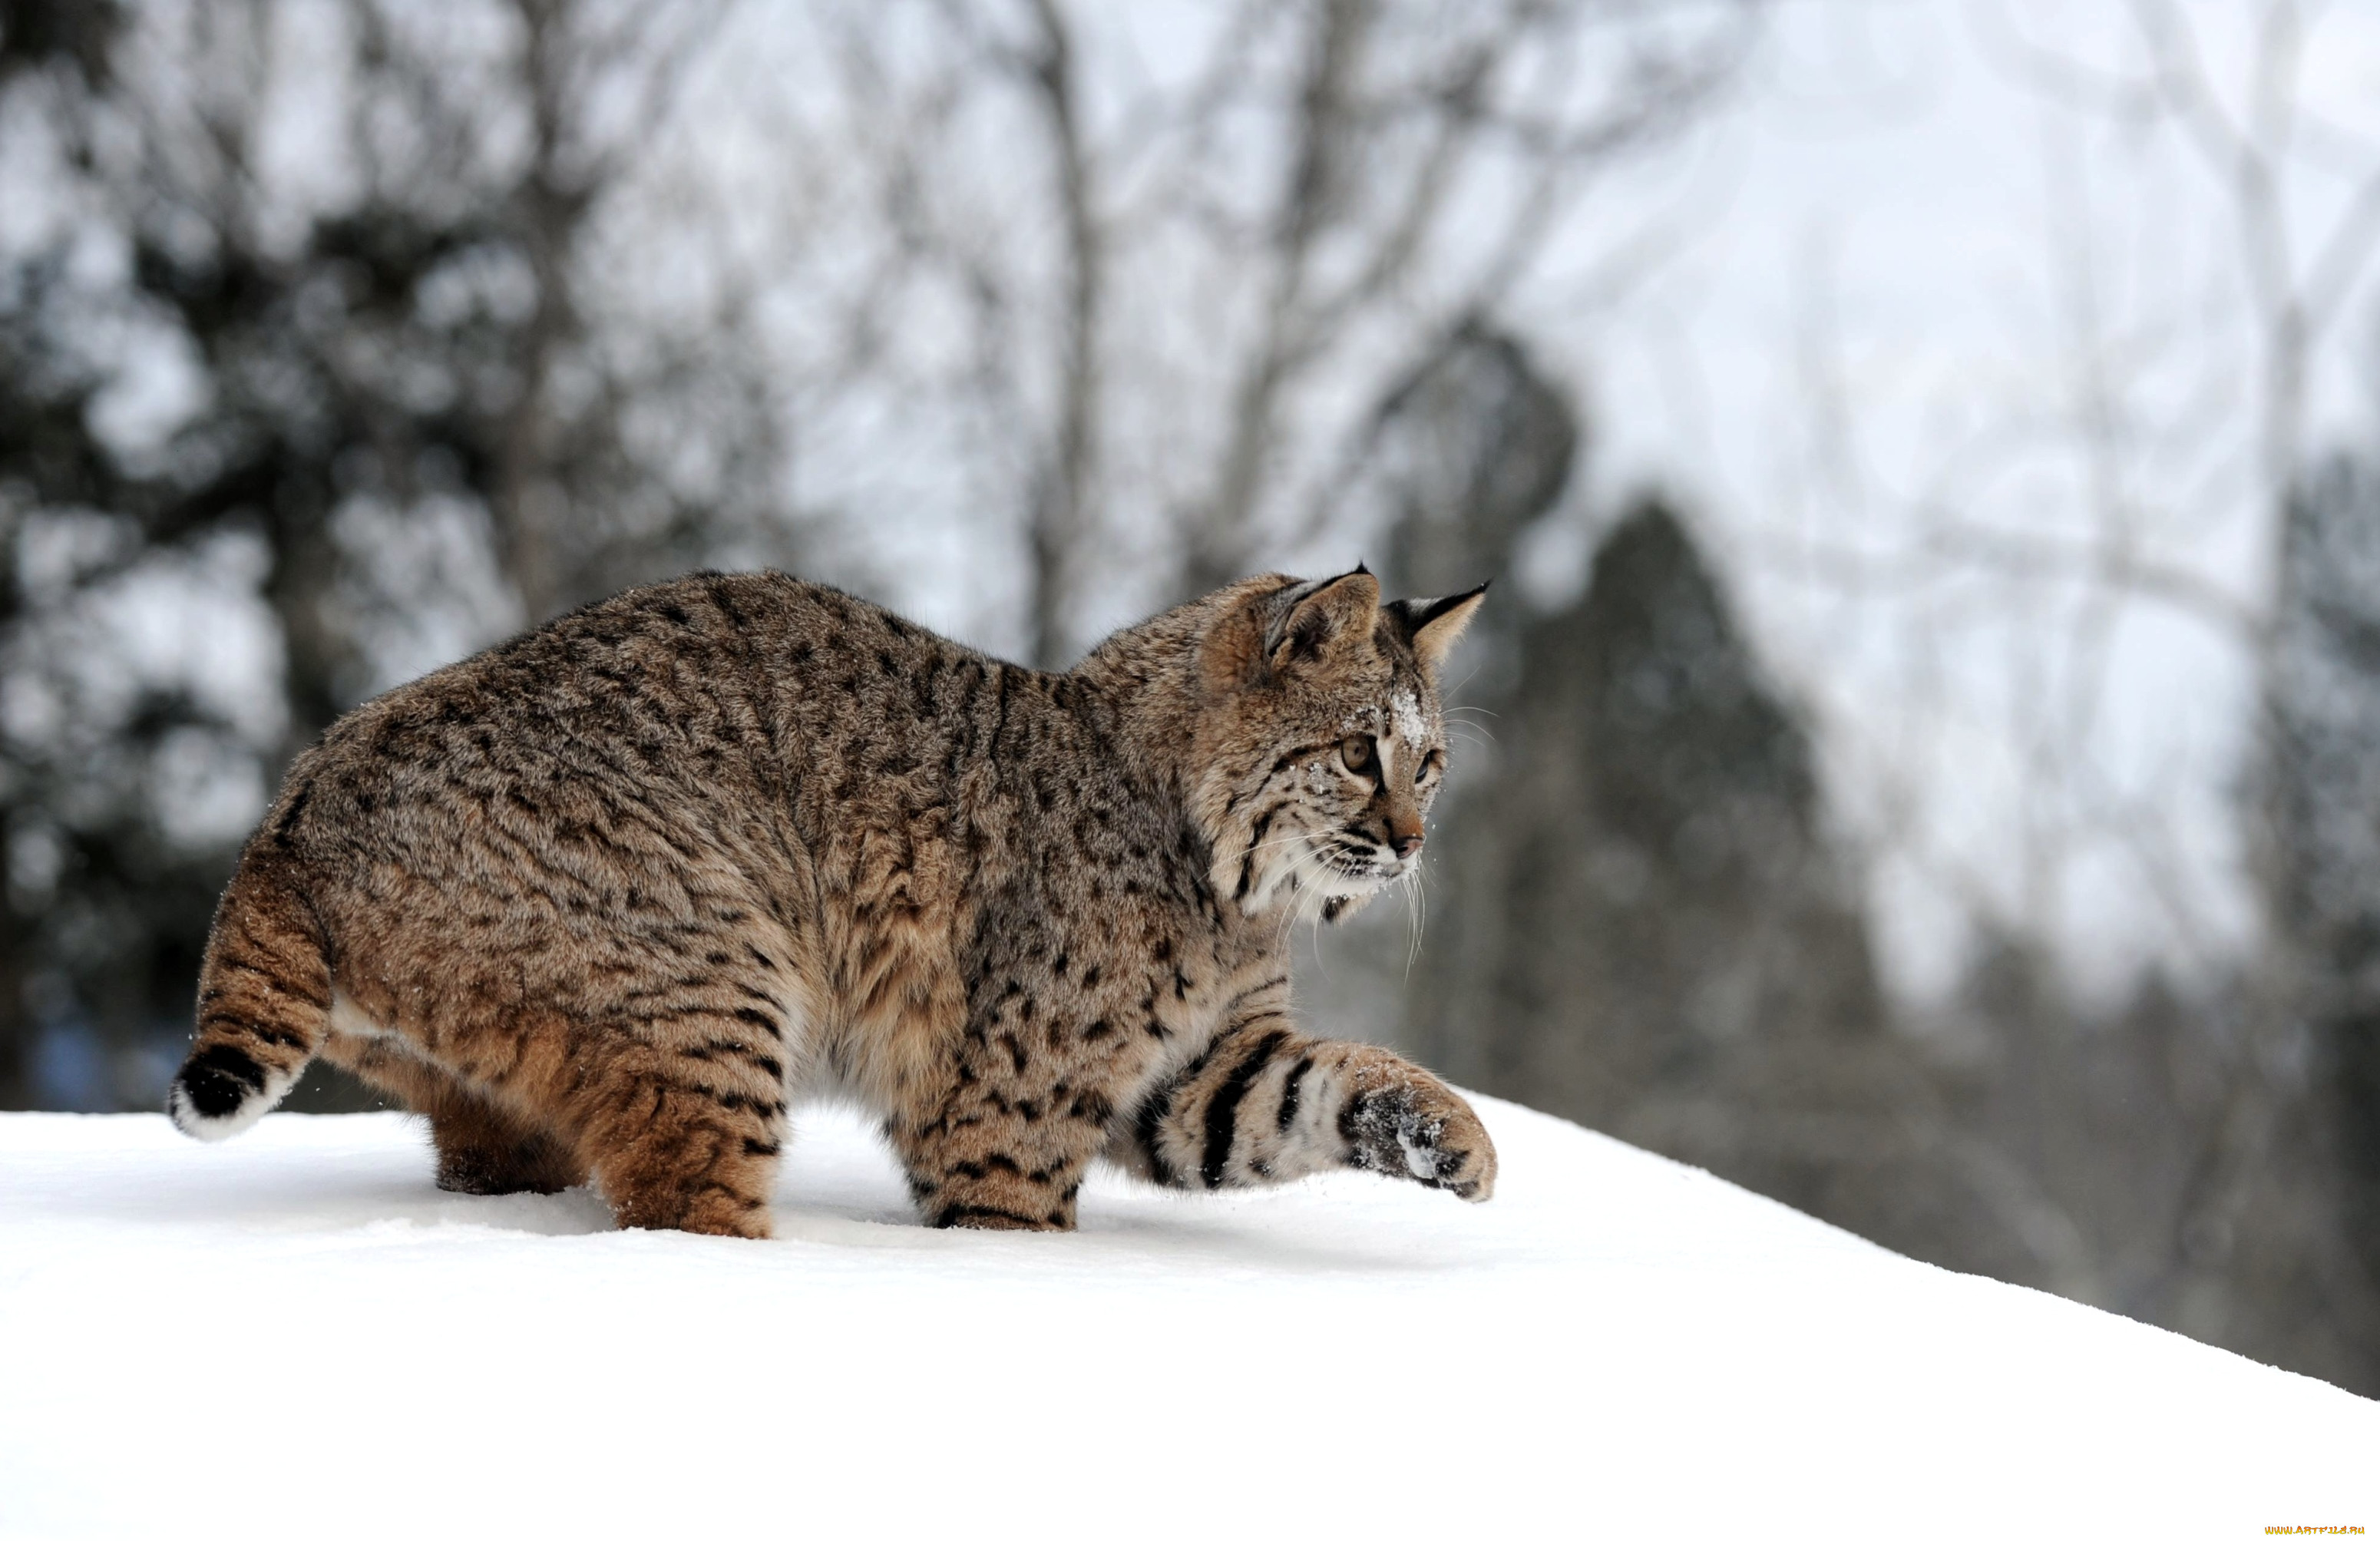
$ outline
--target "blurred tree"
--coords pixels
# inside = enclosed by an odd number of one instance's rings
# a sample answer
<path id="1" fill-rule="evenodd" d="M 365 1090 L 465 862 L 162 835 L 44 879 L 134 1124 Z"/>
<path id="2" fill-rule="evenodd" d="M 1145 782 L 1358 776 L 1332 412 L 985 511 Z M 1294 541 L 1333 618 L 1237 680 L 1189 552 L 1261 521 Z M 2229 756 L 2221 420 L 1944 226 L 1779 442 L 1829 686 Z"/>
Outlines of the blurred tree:
<path id="1" fill-rule="evenodd" d="M 0 0 L 0 80 L 22 71 L 46 72 L 55 68 L 70 71 L 88 84 L 102 80 L 107 72 L 110 51 L 124 21 L 124 7 L 119 0 Z"/>
<path id="2" fill-rule="evenodd" d="M 1764 680 L 1711 571 L 1675 513 L 1653 501 L 1628 512 L 1604 538 L 1582 598 L 1521 625 L 1512 687 L 1491 699 L 1500 747 L 1493 794 L 1456 797 L 1445 816 L 1446 889 L 1429 953 L 1415 973 L 1409 1035 L 1458 1078 L 1681 1158 L 1896 1245 L 1939 1254 L 1950 1234 L 1993 1230 L 1991 1216 L 1934 1215 L 1946 1202 L 1922 1190 L 1953 1171 L 1928 1154 L 1930 1094 L 1912 1050 L 1891 1031 L 1851 876 L 1827 838 L 1807 734 Z"/>
<path id="3" fill-rule="evenodd" d="M 1827 836 L 1808 734 L 1766 682 L 1712 571 L 1675 512 L 1648 499 L 1605 530 L 1584 594 L 1540 614 L 1507 589 L 1466 644 L 1456 732 L 1481 742 L 1447 795 L 1433 928 L 1405 991 L 1403 1038 L 1457 1079 L 1650 1146 L 1902 1247 L 1973 1266 L 2021 1266 L 1994 1202 L 1963 1183 L 1937 1097 L 1913 1050 L 1890 1029 L 1851 872 Z M 1391 587 L 1436 593 L 1512 567 L 1530 529 L 1560 509 L 1582 437 L 1577 413 L 1516 338 L 1474 317 L 1382 400 L 1368 446 L 1366 496 L 1382 505 Z"/>
<path id="4" fill-rule="evenodd" d="M 2341 833 L 2368 815 L 2369 772 L 2350 770 L 2359 691 L 2351 634 L 2354 530 L 2372 528 L 2352 472 L 2312 478 L 2319 379 L 2349 344 L 2380 251 L 2380 163 L 2374 143 L 2317 111 L 2317 77 L 2349 16 L 2291 0 L 2132 0 L 2112 28 L 2095 10 L 1982 3 L 1969 9 L 1976 38 L 2042 105 L 2047 248 L 2039 308 L 2065 337 L 2059 378 L 2001 395 L 1985 384 L 1935 464 L 1882 474 L 1849 405 L 1824 286 L 1804 300 L 1814 479 L 1842 538 L 1785 540 L 1775 570 L 1834 588 L 1853 626 L 1892 616 L 1894 672 L 1839 715 L 1843 758 L 1874 781 L 1864 835 L 1871 868 L 1969 911 L 1978 946 L 1961 998 L 1920 1023 L 1969 1172 L 2008 1195 L 2021 1248 L 1994 1268 L 2366 1392 L 2380 1390 L 2380 1298 L 2357 1219 L 2361 1084 L 2357 923 L 2338 896 L 2372 877 Z M 2193 707 L 2262 689 L 2263 719 L 2237 740 L 2252 770 L 2220 792 L 2176 777 L 2128 682 L 2180 657 L 2192 660 Z M 1995 820 L 1958 819 L 2013 855 L 1977 856 L 1950 821 L 1908 817 L 1976 745 L 2010 757 L 2012 798 Z M 2147 977 L 2120 1009 L 2089 997 L 2058 964 L 2105 975 L 2101 925 L 2153 916 L 2174 975 Z M 2265 925 L 2240 898 L 2215 819 L 2237 813 Z M 1937 660 L 2004 674 L 1957 708 Z M 2212 205 L 2179 194 L 2174 173 L 2205 176 Z M 2131 902 L 2110 906 L 2097 885 L 2123 868 Z"/>
<path id="5" fill-rule="evenodd" d="M 2366 460 L 2341 455 L 2299 487 L 2284 504 L 2277 589 L 2264 692 L 2259 841 L 2273 986 L 2280 1009 L 2304 1036 L 2303 1051 L 2272 1072 L 2288 1087 L 2277 1139 L 2298 1157 L 2285 1177 L 2265 1181 L 2258 1200 L 2314 1212 L 2297 1220 L 2289 1255 L 2299 1260 L 2294 1290 L 2335 1355 L 2359 1358 L 2359 1384 L 2380 1388 L 2380 476 Z"/>
<path id="6" fill-rule="evenodd" d="M 0 447 L 11 610 L 0 620 L 13 935 L 0 1033 L 14 1052 L 34 1033 L 97 1031 L 137 1083 L 139 1045 L 177 1030 L 207 893 L 282 763 L 348 702 L 562 607 L 646 576 L 707 562 L 790 561 L 816 527 L 794 520 L 792 425 L 802 428 L 802 495 L 851 528 L 916 506 L 900 477 L 929 479 L 937 506 L 988 513 L 969 550 L 1025 555 L 1026 640 L 1049 662 L 1148 601 L 1301 548 L 1336 519 L 1354 422 L 1334 414 L 1427 339 L 1515 292 L 1600 171 L 1684 133 L 1731 80 L 1753 31 L 1754 0 L 1448 7 L 1417 0 L 1343 0 L 1220 9 L 1198 24 L 1196 67 L 1135 78 L 1123 13 L 1045 0 L 821 7 L 798 13 L 590 0 L 469 0 L 434 13 L 393 0 L 229 0 L 197 7 L 12 0 L 0 14 L 8 122 L 47 173 L 43 208 L 0 255 L 0 369 L 10 393 Z M 735 38 L 764 39 L 793 75 L 733 91 Z"/>
<path id="7" fill-rule="evenodd" d="M 826 7 L 818 25 L 840 112 L 813 119 L 832 156 L 818 178 L 852 195 L 821 197 L 804 302 L 844 318 L 812 369 L 870 406 L 875 431 L 935 445 L 975 504 L 1022 535 L 1024 637 L 1036 663 L 1060 666 L 1104 625 L 1310 550 L 1319 537 L 1362 539 L 1342 516 L 1383 387 L 1473 317 L 1516 304 L 1562 238 L 1581 236 L 1584 199 L 1616 170 L 1686 136 L 1723 97 L 1757 34 L 1757 0 L 1667 0 L 1622 8 L 1574 0 L 1449 6 L 1431 0 L 1313 0 L 1160 14 L 1040 0 Z M 924 310 L 949 323 L 929 334 L 898 327 L 903 310 Z M 890 379 L 905 387 L 877 404 L 866 385 Z"/>
<path id="8" fill-rule="evenodd" d="M 2147 976 L 2129 1001 L 2095 1010 L 2076 1001 L 2064 975 L 2031 936 L 1987 932 L 1954 1000 L 1923 1022 L 1932 1080 L 1940 1088 L 1945 1135 L 1965 1186 L 1997 1216 L 2007 1245 L 1980 1260 L 1972 1237 L 1934 1237 L 1917 1255 L 2046 1289 L 2143 1319 L 2182 1327 L 2203 1338 L 2221 1336 L 2223 1324 L 2204 1320 L 2205 1292 L 2194 1277 L 2204 1238 L 2190 1236 L 2205 1132 L 2217 1120 L 2235 1064 L 2239 1000 L 2176 991 L 2161 975 Z"/>
<path id="9" fill-rule="evenodd" d="M 1878 986 L 1854 872 L 1827 830 L 1809 734 L 1770 685 L 1689 526 L 1652 499 L 1604 529 L 1583 596 L 1533 615 L 1513 595 L 1464 658 L 1484 661 L 1460 698 L 1486 710 L 1495 739 L 1447 795 L 1430 942 L 1412 967 L 1402 1037 L 1456 1078 L 1687 1160 L 1920 1258 L 2057 1291 L 2361 1389 L 2380 1384 L 2370 1340 L 2370 1200 L 2374 1007 L 2360 993 L 2375 968 L 2380 737 L 2380 506 L 2370 474 L 2343 464 L 2294 503 L 2267 714 L 2275 920 L 2316 1052 L 2298 1068 L 2265 1062 L 2257 983 L 2180 991 L 2154 974 L 2113 1010 L 2083 1005 L 2034 938 L 1991 932 L 1948 1010 L 1900 1023 Z M 1508 564 L 1517 539 L 1554 510 L 1579 436 L 1570 407 L 1514 341 L 1474 326 L 1389 399 L 1377 446 L 1397 587 L 1426 592 L 1463 579 L 1440 563 Z"/>
<path id="10" fill-rule="evenodd" d="M 1502 565 L 1527 525 L 1554 509 L 1570 483 L 1583 434 L 1577 413 L 1564 394 L 1542 373 L 1519 339 L 1475 315 L 1461 320 L 1441 346 L 1386 396 L 1378 410 L 1364 460 L 1386 504 L 1386 562 L 1400 588 L 1418 595 L 1463 591 L 1481 580 L 1483 568 Z M 1506 602 L 1482 613 L 1481 625 L 1520 613 Z"/>
<path id="11" fill-rule="evenodd" d="M 25 471 L 37 466 L 52 482 L 95 490 L 98 472 L 80 426 L 83 383 L 31 369 L 42 327 L 39 274 L 20 273 L 0 293 L 0 646 L 17 637 L 25 604 L 20 575 L 21 518 L 31 495 Z M 7 881 L 7 903 L 0 907 L 0 1110 L 31 1105 L 34 1003 L 30 998 L 41 906 L 53 871 L 67 858 L 61 841 L 23 812 L 56 797 L 37 757 L 26 754 L 18 735 L 0 732 L 0 796 L 8 817 L 0 820 L 0 873 Z M 60 93 L 92 91 L 104 84 L 110 50 L 123 20 L 120 7 L 104 0 L 7 0 L 0 6 L 0 100 L 18 97 L 26 85 Z"/>
<path id="12" fill-rule="evenodd" d="M 143 1045 L 182 1029 L 198 947 L 233 846 L 285 759 L 362 695 L 569 604 L 725 553 L 746 560 L 790 554 L 795 528 L 782 512 L 776 405 L 764 369 L 734 325 L 624 337 L 582 302 L 609 199 L 701 19 L 698 6 L 620 7 L 519 0 L 480 7 L 485 30 L 435 27 L 413 8 L 367 0 L 311 10 L 253 1 L 176 11 L 24 3 L 0 13 L 9 110 L 47 130 L 59 178 L 48 235 L 0 273 L 0 510 L 6 517 L 5 807 L 12 902 L 1 1037 L 18 1057 L 0 1097 L 27 1099 L 24 1046 L 96 1034 L 114 1070 L 75 1097 L 100 1106 L 146 1096 Z M 235 679 L 199 658 L 127 654 L 143 608 L 207 606 L 238 614 L 242 591 L 261 600 L 268 630 Z M 308 68 L 336 83 L 335 107 L 301 160 L 275 142 L 277 90 Z"/>

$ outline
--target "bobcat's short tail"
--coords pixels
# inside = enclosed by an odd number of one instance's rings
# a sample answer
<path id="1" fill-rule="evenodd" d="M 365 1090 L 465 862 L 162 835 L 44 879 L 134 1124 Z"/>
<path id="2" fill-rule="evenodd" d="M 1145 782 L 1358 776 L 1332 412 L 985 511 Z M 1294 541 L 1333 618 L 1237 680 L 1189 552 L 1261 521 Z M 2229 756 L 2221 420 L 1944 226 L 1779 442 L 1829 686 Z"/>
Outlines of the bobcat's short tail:
<path id="1" fill-rule="evenodd" d="M 332 989 L 328 965 L 316 921 L 285 880 L 285 868 L 252 852 L 245 856 L 217 911 L 200 979 L 193 1047 L 167 1093 L 167 1111 L 181 1131 L 203 1140 L 218 1140 L 237 1134 L 271 1110 L 293 1086 L 327 1035 Z"/>

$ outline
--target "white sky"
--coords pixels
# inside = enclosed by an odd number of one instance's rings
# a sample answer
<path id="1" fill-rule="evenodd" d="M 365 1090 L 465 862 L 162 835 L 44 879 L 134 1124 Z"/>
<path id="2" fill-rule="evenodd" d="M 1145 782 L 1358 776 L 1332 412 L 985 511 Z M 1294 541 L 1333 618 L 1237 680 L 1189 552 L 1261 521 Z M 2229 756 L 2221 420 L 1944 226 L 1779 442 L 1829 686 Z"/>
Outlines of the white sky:
<path id="1" fill-rule="evenodd" d="M 1950 982 L 1974 904 L 2055 937 L 2088 982 L 2112 987 L 2149 956 L 2189 965 L 2244 939 L 2252 927 L 2231 813 L 2251 683 L 2237 636 L 2184 609 L 2131 599 L 2099 611 L 2085 586 L 2046 576 L 2007 581 L 1971 562 L 1893 563 L 1925 528 L 1915 504 L 2075 547 L 2105 531 L 2070 450 L 2077 387 L 2095 365 L 2137 421 L 2114 473 L 2119 525 L 2133 546 L 2252 604 L 2261 595 L 2268 520 L 2253 488 L 2254 372 L 2228 208 L 2203 162 L 2167 128 L 2119 132 L 2048 103 L 2017 79 L 1996 15 L 2078 55 L 2139 62 L 2124 6 L 1989 6 L 1956 0 L 1815 0 L 1783 6 L 1750 89 L 1694 157 L 1612 200 L 1615 241 L 1649 208 L 1674 210 L 1682 249 L 1649 284 L 1570 320 L 1565 355 L 1596 410 L 1600 494 L 1651 481 L 1682 491 L 1737 577 L 1769 655 L 1823 726 L 1838 810 L 1870 852 L 1886 959 L 1899 983 L 1928 992 Z M 2380 4 L 2307 7 L 2305 102 L 2364 138 L 2337 158 L 2380 172 Z M 2372 438 L 2374 330 L 2368 282 L 2316 359 L 2311 443 Z M 2291 226 L 2302 271 L 2351 184 L 2316 171 L 2294 182 Z M 2247 54 L 2231 22 L 2247 6 L 2193 5 L 2210 75 L 2237 101 Z M 1849 552 L 1870 559 L 1856 584 L 1838 559 Z"/>

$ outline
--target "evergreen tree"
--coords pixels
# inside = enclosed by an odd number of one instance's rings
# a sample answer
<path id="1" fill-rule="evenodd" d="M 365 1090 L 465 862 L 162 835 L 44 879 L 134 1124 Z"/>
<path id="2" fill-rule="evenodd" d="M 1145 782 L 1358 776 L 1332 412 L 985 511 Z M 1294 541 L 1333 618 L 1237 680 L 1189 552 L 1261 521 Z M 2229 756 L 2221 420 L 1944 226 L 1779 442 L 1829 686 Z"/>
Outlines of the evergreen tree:
<path id="1" fill-rule="evenodd" d="M 2277 995 L 2307 1038 L 2301 1119 L 2283 1118 L 2285 1138 L 2313 1138 L 2334 1191 L 2343 1256 L 2319 1281 L 2328 1312 L 2364 1355 L 2366 1377 L 2380 1377 L 2380 471 L 2357 457 L 2340 457 L 2298 490 L 2284 512 L 2275 612 L 2265 692 L 2262 866 Z"/>

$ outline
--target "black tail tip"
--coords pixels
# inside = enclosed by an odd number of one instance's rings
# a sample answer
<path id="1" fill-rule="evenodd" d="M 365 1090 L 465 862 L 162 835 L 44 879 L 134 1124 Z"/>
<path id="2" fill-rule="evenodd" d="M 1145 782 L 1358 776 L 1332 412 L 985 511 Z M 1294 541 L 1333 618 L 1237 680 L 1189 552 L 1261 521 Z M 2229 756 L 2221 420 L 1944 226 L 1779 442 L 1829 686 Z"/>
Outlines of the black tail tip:
<path id="1" fill-rule="evenodd" d="M 262 1091 L 267 1084 L 266 1071 L 245 1050 L 234 1045 L 214 1044 L 195 1051 L 178 1072 L 176 1080 L 180 1104 L 198 1118 L 211 1121 L 227 1118 L 237 1112 L 251 1097 Z"/>

